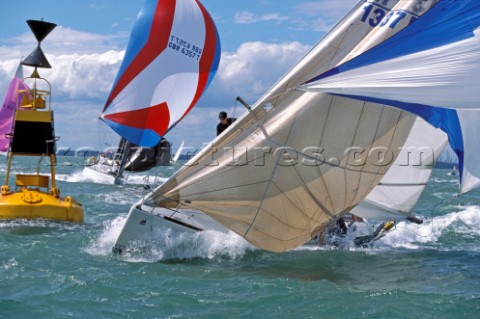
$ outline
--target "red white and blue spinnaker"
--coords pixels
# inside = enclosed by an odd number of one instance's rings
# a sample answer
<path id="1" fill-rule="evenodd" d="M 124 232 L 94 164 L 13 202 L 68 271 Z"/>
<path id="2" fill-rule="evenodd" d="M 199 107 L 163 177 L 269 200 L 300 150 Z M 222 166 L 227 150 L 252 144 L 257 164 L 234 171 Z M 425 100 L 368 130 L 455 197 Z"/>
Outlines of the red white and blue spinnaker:
<path id="1" fill-rule="evenodd" d="M 135 23 L 122 64 L 102 114 L 103 120 L 117 133 L 130 142 L 143 147 L 152 147 L 192 109 L 211 82 L 217 70 L 220 58 L 220 43 L 217 30 L 210 15 L 198 0 L 145 0 Z"/>

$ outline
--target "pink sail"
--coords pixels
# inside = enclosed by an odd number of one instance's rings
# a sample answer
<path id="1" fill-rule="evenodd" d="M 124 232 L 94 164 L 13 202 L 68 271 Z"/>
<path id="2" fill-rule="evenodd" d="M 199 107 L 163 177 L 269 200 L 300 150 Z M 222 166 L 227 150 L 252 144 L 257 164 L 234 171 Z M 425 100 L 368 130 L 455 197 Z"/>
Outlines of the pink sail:
<path id="1" fill-rule="evenodd" d="M 29 90 L 28 86 L 21 80 L 21 66 L 17 71 L 17 72 L 11 81 L 7 89 L 2 106 L 0 110 L 0 152 L 4 152 L 8 151 L 10 139 L 6 136 L 12 131 L 12 127 L 14 114 L 15 109 L 19 107 L 22 98 L 24 94 L 18 92 L 21 90 Z"/>

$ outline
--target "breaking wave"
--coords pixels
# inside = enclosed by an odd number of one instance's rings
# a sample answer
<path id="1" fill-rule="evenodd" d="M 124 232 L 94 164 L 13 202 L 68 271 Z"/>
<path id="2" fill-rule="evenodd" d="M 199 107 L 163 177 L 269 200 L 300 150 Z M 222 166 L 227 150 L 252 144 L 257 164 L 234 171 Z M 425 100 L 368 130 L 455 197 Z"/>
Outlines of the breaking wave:
<path id="1" fill-rule="evenodd" d="M 411 250 L 430 249 L 442 251 L 480 251 L 480 206 L 470 206 L 461 211 L 427 219 L 421 225 L 405 222 L 401 222 L 396 225 L 395 229 L 379 240 L 370 248 L 358 248 L 353 245 L 353 237 L 370 233 L 374 226 L 369 224 L 358 225 L 356 230 L 347 237 L 347 243 L 341 249 L 356 250 L 362 250 L 374 252 L 380 250 L 407 249 Z M 121 256 L 122 260 L 130 262 L 154 262 L 175 259 L 186 259 L 201 258 L 210 259 L 222 257 L 233 259 L 241 258 L 249 251 L 257 249 L 242 238 L 233 232 L 226 233 L 214 231 L 206 231 L 194 233 L 187 232 L 179 233 L 168 229 L 160 229 L 155 237 L 155 243 L 142 241 L 133 242 Z M 109 221 L 105 221 L 101 232 L 98 237 L 94 238 L 86 249 L 87 253 L 94 255 L 111 255 L 114 244 L 126 220 L 125 214 Z M 297 248 L 297 250 L 331 250 L 331 246 L 308 245 Z"/>
<path id="2" fill-rule="evenodd" d="M 120 257 L 124 260 L 130 262 L 153 262 L 177 259 L 187 259 L 202 258 L 211 259 L 219 257 L 223 257 L 232 259 L 241 258 L 249 250 L 254 250 L 256 249 L 241 237 L 232 232 L 226 233 L 215 231 L 206 231 L 195 233 L 186 232 L 184 233 L 173 232 L 170 228 L 159 229 L 155 237 L 156 239 L 155 243 L 148 243 L 143 241 L 133 242 Z M 98 237 L 94 238 L 85 250 L 88 254 L 95 255 L 106 256 L 112 254 L 112 249 L 118 236 L 120 233 L 127 218 L 126 216 L 119 216 L 112 220 L 104 222 L 103 229 Z"/>

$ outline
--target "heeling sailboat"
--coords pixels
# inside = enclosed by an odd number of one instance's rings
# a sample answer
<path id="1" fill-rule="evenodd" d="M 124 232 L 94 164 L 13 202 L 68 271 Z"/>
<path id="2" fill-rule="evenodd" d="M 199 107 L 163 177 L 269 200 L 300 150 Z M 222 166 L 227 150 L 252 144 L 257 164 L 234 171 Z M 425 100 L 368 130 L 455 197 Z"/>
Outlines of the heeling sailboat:
<path id="1" fill-rule="evenodd" d="M 200 2 L 195 0 L 145 0 L 135 23 L 123 61 L 101 116 L 104 122 L 126 141 L 125 145 L 132 145 L 143 148 L 156 148 L 166 134 L 193 108 L 214 77 L 220 60 L 220 42 L 214 22 Z M 121 170 L 115 170 L 118 177 Z"/>
<path id="2" fill-rule="evenodd" d="M 415 122 L 404 145 L 395 161 L 376 187 L 356 206 L 349 212 L 370 222 L 410 221 L 421 224 L 421 219 L 413 214 L 414 209 L 429 180 L 435 163 L 448 142 L 446 134 L 432 126 L 417 116 Z M 114 251 L 119 253 L 131 242 L 152 235 L 145 231 L 143 224 L 152 223 L 152 229 L 171 228 L 178 232 L 195 232 L 205 230 L 213 230 L 227 233 L 228 229 L 217 222 L 201 211 L 185 210 L 178 210 L 174 213 L 159 215 L 159 209 L 153 209 L 141 204 L 137 207 L 132 208 L 129 219 L 117 241 Z M 359 245 L 371 244 L 380 237 L 374 233 L 370 235 L 362 236 L 355 239 L 355 244 L 360 240 Z M 309 243 L 317 245 L 330 242 L 326 237 L 329 233 L 328 229 L 321 236 Z M 336 219 L 326 228 L 335 227 Z M 157 216 L 152 218 L 149 211 Z M 134 220 L 143 222 L 134 224 Z"/>
<path id="3" fill-rule="evenodd" d="M 480 187 L 480 178 L 479 153 L 480 141 L 477 137 L 480 133 L 479 121 L 480 117 L 480 81 L 478 75 L 480 71 L 480 48 L 479 43 L 480 21 L 480 2 L 473 0 L 458 1 L 448 0 L 440 0 L 423 18 L 381 44 L 355 58 L 325 72 L 318 73 L 302 85 L 302 89 L 309 91 L 326 92 L 363 101 L 381 102 L 413 113 L 423 118 L 432 125 L 440 128 L 448 134 L 450 144 L 458 157 L 462 193 L 475 189 Z"/>
<path id="4" fill-rule="evenodd" d="M 313 92 L 303 92 L 295 89 L 316 74 L 329 69 L 365 51 L 395 34 L 420 17 L 433 3 L 420 1 L 386 1 L 360 1 L 342 21 L 289 72 L 252 107 L 251 111 L 237 121 L 192 159 L 166 182 L 130 210 L 129 217 L 114 247 L 120 249 L 136 236 L 145 240 L 154 235 L 156 226 L 173 219 L 177 211 L 193 209 L 202 211 L 218 222 L 242 236 L 257 247 L 276 252 L 289 250 L 305 243 L 317 235 L 336 217 L 348 211 L 360 202 L 380 180 L 395 158 L 394 154 L 403 144 L 416 118 L 407 113 L 375 103 L 365 102 Z M 373 154 L 378 151 L 393 155 L 391 161 L 375 162 Z M 403 17 L 388 23 L 383 23 L 382 17 L 386 18 Z M 353 158 L 355 151 L 361 150 L 359 158 Z"/>

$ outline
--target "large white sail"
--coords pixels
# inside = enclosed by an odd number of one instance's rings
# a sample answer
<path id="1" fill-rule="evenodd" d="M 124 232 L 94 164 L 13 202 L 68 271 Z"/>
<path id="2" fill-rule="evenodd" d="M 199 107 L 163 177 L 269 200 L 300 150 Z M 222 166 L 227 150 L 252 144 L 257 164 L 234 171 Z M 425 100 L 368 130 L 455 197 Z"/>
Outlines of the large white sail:
<path id="1" fill-rule="evenodd" d="M 364 200 L 351 210 L 353 214 L 363 218 L 379 221 L 387 221 L 391 220 L 398 221 L 407 219 L 412 217 L 413 211 L 430 177 L 435 163 L 448 142 L 446 134 L 439 129 L 435 128 L 422 119 L 417 117 L 404 146 L 393 164 L 380 182 Z"/>
<path id="2" fill-rule="evenodd" d="M 359 2 L 343 20 L 289 72 L 262 97 L 245 116 L 238 120 L 147 198 L 143 204 L 147 206 L 175 209 L 199 209 L 261 249 L 279 252 L 289 250 L 305 243 L 325 228 L 332 219 L 356 206 L 377 184 L 391 165 L 406 139 L 415 119 L 411 114 L 375 103 L 366 102 L 314 92 L 302 92 L 295 89 L 313 76 L 357 55 L 396 33 L 423 14 L 434 3 L 419 1 L 367 1 Z M 382 24 L 382 18 L 404 12 L 408 17 L 395 24 Z"/>

